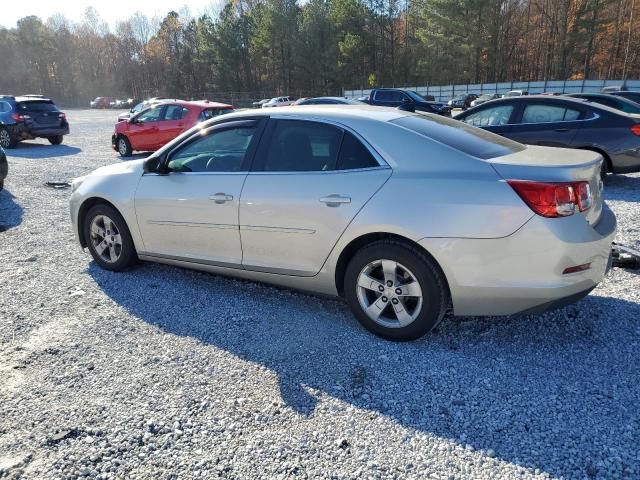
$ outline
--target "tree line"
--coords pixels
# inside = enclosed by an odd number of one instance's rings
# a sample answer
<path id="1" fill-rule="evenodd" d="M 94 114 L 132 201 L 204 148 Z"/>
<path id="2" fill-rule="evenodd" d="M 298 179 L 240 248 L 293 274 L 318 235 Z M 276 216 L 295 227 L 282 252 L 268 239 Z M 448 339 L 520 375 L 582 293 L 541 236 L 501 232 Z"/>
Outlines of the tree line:
<path id="1" fill-rule="evenodd" d="M 640 78 L 640 0 L 307 0 L 227 0 L 215 11 L 194 18 L 187 10 L 169 12 L 163 19 L 151 18 L 138 13 L 110 28 L 90 6 L 81 22 L 72 22 L 58 14 L 46 20 L 31 16 L 20 19 L 15 28 L 0 28 L 0 93 L 44 93 L 67 105 L 82 104 L 97 96 L 211 98 L 229 100 L 291 94 L 297 96 L 339 94 L 342 88 L 575 79 L 616 79 Z"/>

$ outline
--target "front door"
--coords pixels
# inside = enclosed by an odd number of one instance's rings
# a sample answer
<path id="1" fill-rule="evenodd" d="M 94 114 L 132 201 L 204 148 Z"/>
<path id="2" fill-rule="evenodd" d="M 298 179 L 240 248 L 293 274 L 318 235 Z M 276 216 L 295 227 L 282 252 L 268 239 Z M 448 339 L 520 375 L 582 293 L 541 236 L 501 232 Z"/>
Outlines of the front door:
<path id="1" fill-rule="evenodd" d="M 468 115 L 462 114 L 461 118 L 464 122 L 477 127 L 480 127 L 491 132 L 504 136 L 510 136 L 510 132 L 512 127 L 510 123 L 515 107 L 513 103 L 505 103 L 496 105 L 487 105 L 480 109 Z"/>
<path id="2" fill-rule="evenodd" d="M 238 219 L 238 206 L 243 184 L 247 174 L 259 127 L 258 122 L 250 121 L 220 123 L 203 134 L 199 133 L 170 153 L 165 162 L 171 170 L 168 174 L 151 173 L 143 175 L 136 192 L 135 201 L 136 213 L 146 255 L 224 266 L 240 266 L 242 259 Z"/>
<path id="3" fill-rule="evenodd" d="M 356 214 L 391 175 L 391 170 L 353 134 L 339 127 L 325 123 L 288 119 L 270 121 L 254 163 L 256 167 L 247 177 L 240 202 L 240 229 L 244 269 L 293 275 L 312 276 L 319 271 L 339 238 Z"/>
<path id="4" fill-rule="evenodd" d="M 165 108 L 163 105 L 157 105 L 145 111 L 140 114 L 131 121 L 127 135 L 134 150 L 152 150 L 157 148 L 159 133 L 159 125 L 162 120 Z"/>
<path id="5" fill-rule="evenodd" d="M 185 123 L 186 117 L 189 112 L 188 108 L 182 106 L 177 104 L 166 105 L 162 121 L 158 125 L 159 129 L 158 140 L 160 146 L 164 145 L 174 139 L 189 127 Z"/>

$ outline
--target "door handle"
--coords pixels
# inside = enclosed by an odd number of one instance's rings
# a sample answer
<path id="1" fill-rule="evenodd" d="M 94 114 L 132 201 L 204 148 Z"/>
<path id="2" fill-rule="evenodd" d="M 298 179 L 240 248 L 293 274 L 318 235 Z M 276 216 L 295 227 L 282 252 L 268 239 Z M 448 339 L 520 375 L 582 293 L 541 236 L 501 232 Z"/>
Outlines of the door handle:
<path id="1" fill-rule="evenodd" d="M 342 204 L 347 204 L 351 203 L 351 198 L 347 196 L 343 196 L 336 194 L 332 194 L 325 197 L 320 198 L 319 201 L 323 203 L 330 207 L 336 207 Z"/>
<path id="2" fill-rule="evenodd" d="M 208 199 L 215 201 L 215 203 L 219 204 L 223 204 L 228 201 L 232 201 L 233 200 L 233 196 L 232 195 L 228 195 L 224 193 L 217 193 L 208 197 L 210 198 Z"/>
<path id="3" fill-rule="evenodd" d="M 567 128 L 559 128 L 554 130 L 557 132 L 567 132 L 571 129 Z"/>

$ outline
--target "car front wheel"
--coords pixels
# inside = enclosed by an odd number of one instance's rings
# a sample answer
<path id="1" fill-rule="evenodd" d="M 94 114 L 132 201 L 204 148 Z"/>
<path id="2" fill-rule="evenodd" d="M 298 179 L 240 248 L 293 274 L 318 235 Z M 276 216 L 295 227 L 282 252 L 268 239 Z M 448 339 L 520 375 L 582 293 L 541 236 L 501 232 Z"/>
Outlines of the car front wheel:
<path id="1" fill-rule="evenodd" d="M 416 247 L 392 240 L 382 240 L 366 246 L 356 253 L 347 268 L 344 285 L 345 297 L 354 314 L 365 328 L 377 335 L 388 340 L 405 341 L 417 339 L 432 330 L 442 319 L 449 302 L 445 281 L 438 267 L 430 257 Z"/>
<path id="2" fill-rule="evenodd" d="M 84 237 L 91 254 L 98 265 L 105 269 L 115 271 L 121 271 L 135 263 L 137 256 L 131 235 L 124 219 L 114 208 L 104 204 L 99 204 L 90 208 L 84 219 Z"/>
<path id="3" fill-rule="evenodd" d="M 127 157 L 132 155 L 132 148 L 130 143 L 127 138 L 123 136 L 119 136 L 117 140 L 117 149 L 119 154 L 123 157 Z"/>

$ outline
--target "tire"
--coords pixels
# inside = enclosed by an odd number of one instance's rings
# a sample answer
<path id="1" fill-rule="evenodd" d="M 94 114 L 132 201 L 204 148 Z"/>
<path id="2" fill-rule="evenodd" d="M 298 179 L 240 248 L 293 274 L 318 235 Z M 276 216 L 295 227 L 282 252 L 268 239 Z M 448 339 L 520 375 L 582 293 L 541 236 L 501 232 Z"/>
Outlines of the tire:
<path id="1" fill-rule="evenodd" d="M 344 282 L 345 298 L 355 316 L 366 329 L 378 336 L 393 341 L 408 341 L 418 339 L 436 327 L 442 319 L 449 304 L 449 298 L 446 282 L 439 268 L 431 258 L 417 248 L 395 240 L 381 240 L 365 246 L 354 255 L 347 267 Z M 368 306 L 377 313 L 375 321 L 364 309 Z M 393 273 L 389 275 L 384 272 L 385 269 Z M 362 279 L 368 286 L 362 286 Z M 393 286 L 386 283 L 392 280 Z"/>
<path id="2" fill-rule="evenodd" d="M 123 157 L 128 157 L 132 155 L 132 148 L 130 142 L 124 135 L 119 135 L 116 141 L 116 147 L 119 154 Z"/>
<path id="3" fill-rule="evenodd" d="M 4 179 L 2 180 L 0 180 L 0 190 L 1 192 L 4 188 Z"/>
<path id="4" fill-rule="evenodd" d="M 17 142 L 16 138 L 14 137 L 8 129 L 4 127 L 0 127 L 0 146 L 7 149 L 13 148 L 16 146 Z"/>
<path id="5" fill-rule="evenodd" d="M 123 217 L 111 206 L 104 204 L 99 204 L 90 208 L 83 220 L 83 233 L 89 250 L 95 262 L 104 269 L 114 271 L 121 271 L 125 270 L 137 261 L 137 256 L 130 232 Z M 93 225 L 95 232 L 91 234 Z M 107 247 L 100 250 L 100 246 Z"/>
<path id="6" fill-rule="evenodd" d="M 48 137 L 48 141 L 53 145 L 60 145 L 63 141 L 63 137 L 62 135 L 58 135 L 56 136 Z"/>

